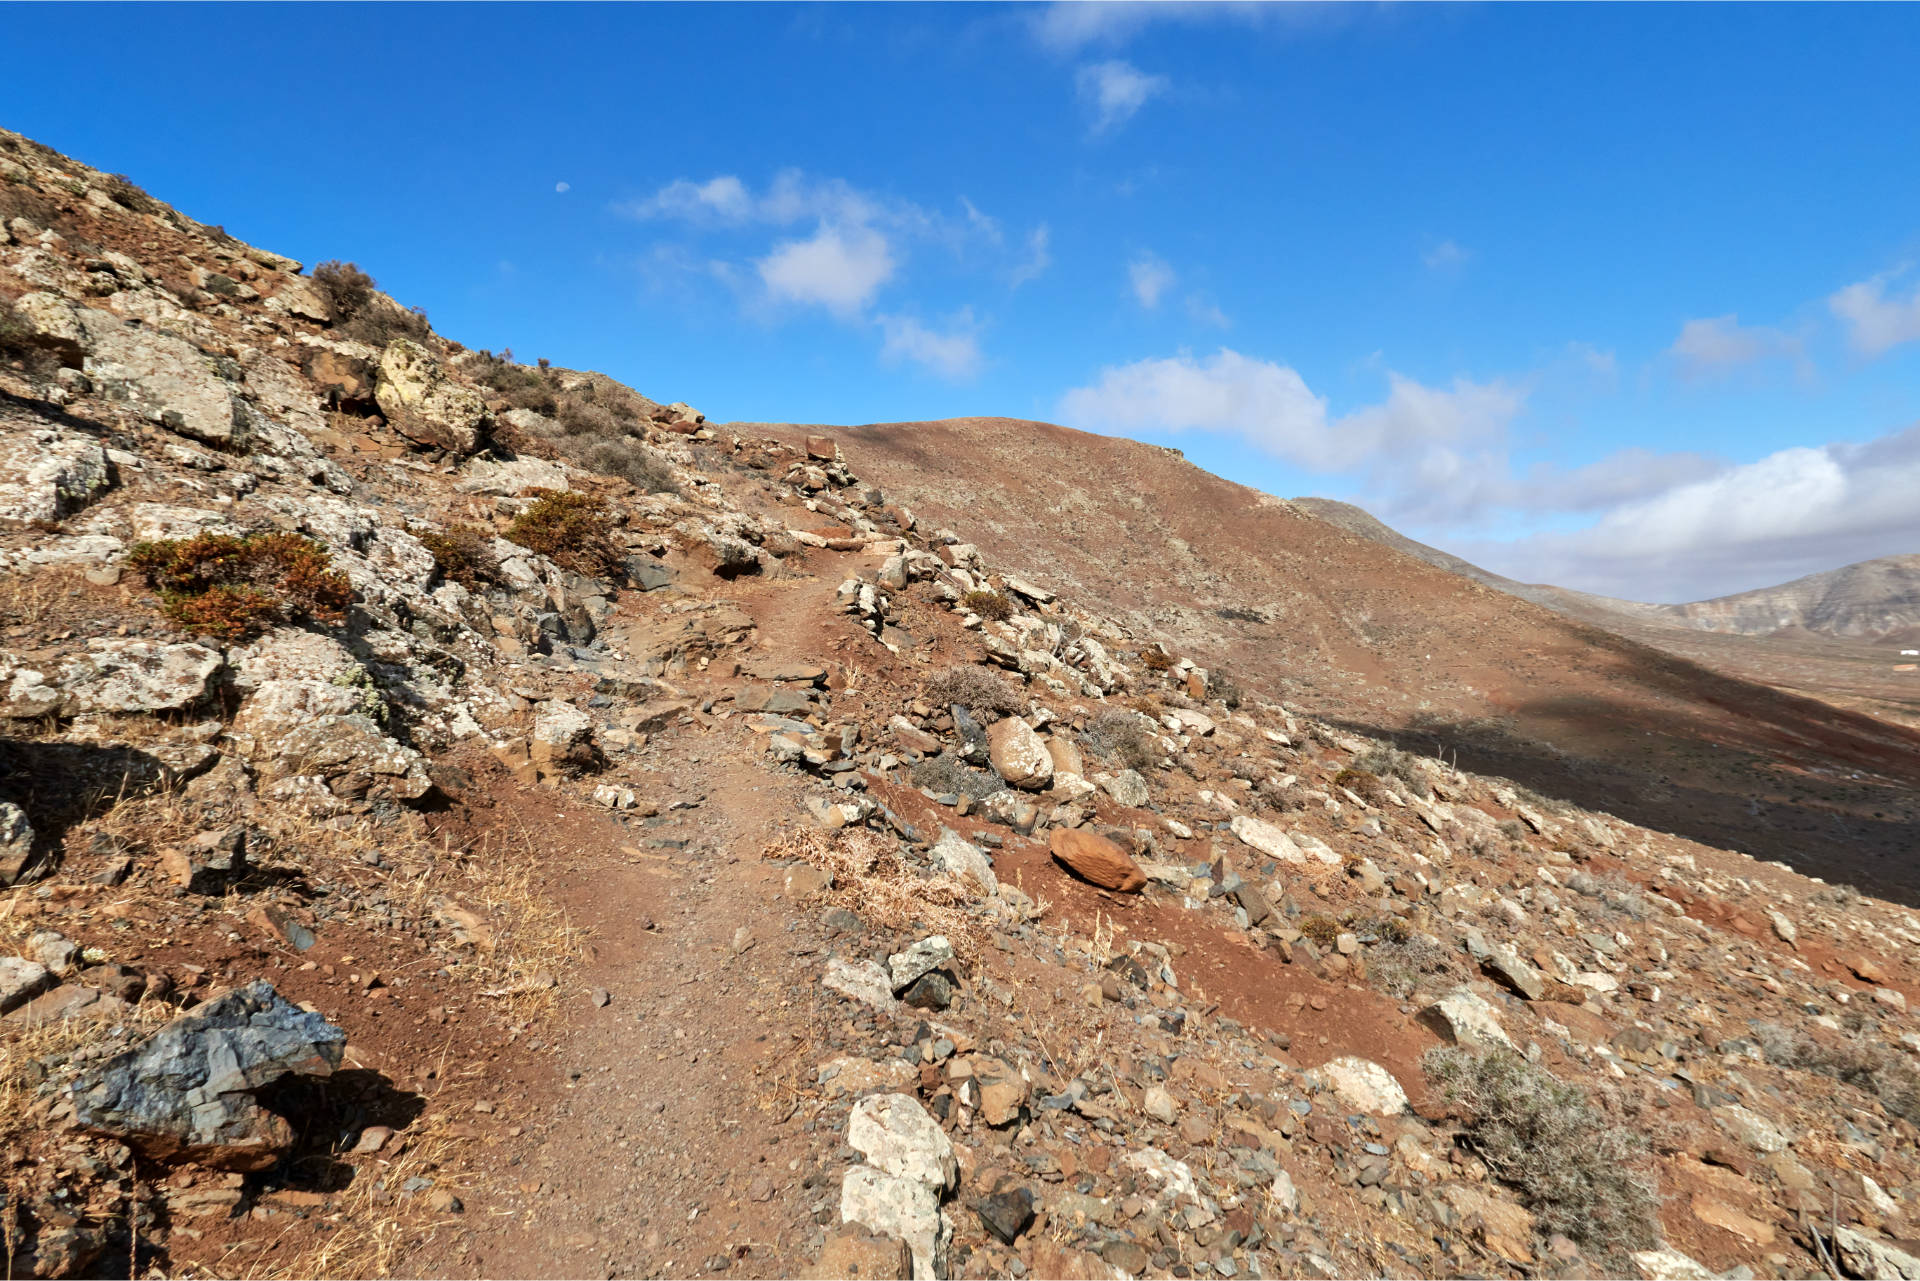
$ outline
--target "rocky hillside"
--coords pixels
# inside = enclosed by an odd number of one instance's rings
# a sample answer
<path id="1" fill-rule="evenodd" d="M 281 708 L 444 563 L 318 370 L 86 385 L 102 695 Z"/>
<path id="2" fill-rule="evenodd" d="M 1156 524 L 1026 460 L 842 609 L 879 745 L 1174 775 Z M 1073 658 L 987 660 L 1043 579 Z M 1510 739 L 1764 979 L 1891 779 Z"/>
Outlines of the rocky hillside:
<path id="1" fill-rule="evenodd" d="M 1004 469 L 994 426 L 888 434 L 721 429 L 592 374 L 519 366 L 446 340 L 344 263 L 308 269 L 196 223 L 116 178 L 0 132 L 0 1151 L 8 1274 L 862 1276 L 1919 1276 L 1915 912 L 1386 743 L 1302 700 L 1401 696 L 1392 666 L 1484 628 L 1489 646 L 1541 622 L 1420 613 L 1478 591 L 1404 577 L 1387 556 L 1323 560 L 1351 540 L 1269 498 L 1219 505 L 1207 517 L 1267 537 L 1255 592 L 1224 595 L 1257 562 L 1138 536 L 1087 552 L 1130 477 L 1037 489 L 1044 472 Z M 982 496 L 935 514 L 887 480 L 912 450 Z M 1833 771 L 1862 749 L 1835 723 L 1800 730 Z M 1291 634 L 1298 666 L 1269 665 L 1243 628 Z M 1544 629 L 1562 662 L 1639 663 Z M 1456 667 L 1426 670 L 1450 699 L 1472 682 Z M 1196 504 L 1224 483 L 1183 470 Z M 1172 574 L 1188 603 L 1140 585 Z"/>
<path id="2" fill-rule="evenodd" d="M 1920 638 L 1920 554 L 1884 557 L 1810 575 L 1780 585 L 1684 604 L 1651 604 L 1589 594 L 1548 585 L 1519 583 L 1401 534 L 1355 505 L 1319 498 L 1295 498 L 1294 505 L 1344 529 L 1490 587 L 1603 626 L 1618 622 L 1660 623 L 1700 630 L 1752 636 L 1800 632 L 1839 638 L 1874 640 L 1893 644 Z"/>

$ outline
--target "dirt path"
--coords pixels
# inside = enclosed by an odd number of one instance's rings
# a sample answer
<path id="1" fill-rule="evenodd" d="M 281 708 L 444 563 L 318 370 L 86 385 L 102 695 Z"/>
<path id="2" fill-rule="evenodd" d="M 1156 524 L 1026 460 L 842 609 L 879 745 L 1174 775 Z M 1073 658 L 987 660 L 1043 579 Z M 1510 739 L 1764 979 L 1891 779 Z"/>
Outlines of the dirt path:
<path id="1" fill-rule="evenodd" d="M 533 838 L 553 879 L 548 888 L 589 936 L 589 957 L 561 994 L 561 1013 L 523 1078 L 488 1118 L 502 1134 L 487 1186 L 467 1189 L 466 1228 L 412 1263 L 423 1272 L 488 1276 L 791 1275 L 807 1262 L 822 1193 L 802 1185 L 838 1142 L 795 1114 L 791 1074 L 809 1047 L 824 939 L 818 913 L 786 899 L 781 871 L 761 861 L 760 852 L 798 811 L 803 782 L 761 766 L 754 735 L 735 718 L 662 732 L 644 753 L 645 797 L 661 814 L 642 820 L 579 804 L 561 792 L 508 786 L 492 821 L 517 823 Z M 830 611 L 836 575 L 753 584 L 725 594 L 760 623 L 749 657 L 809 659 L 861 640 L 853 626 Z M 702 700 L 731 686 L 703 675 L 683 685 Z"/>

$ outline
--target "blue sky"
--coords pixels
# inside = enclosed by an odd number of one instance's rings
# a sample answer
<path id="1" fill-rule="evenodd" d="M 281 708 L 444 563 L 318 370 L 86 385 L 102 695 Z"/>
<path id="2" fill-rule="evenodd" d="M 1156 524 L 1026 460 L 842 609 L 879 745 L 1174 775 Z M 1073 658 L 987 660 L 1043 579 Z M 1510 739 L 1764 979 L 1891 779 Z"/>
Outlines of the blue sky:
<path id="1" fill-rule="evenodd" d="M 548 6 L 12 6 L 0 120 L 256 243 L 306 259 L 352 258 L 460 341 L 612 373 L 659 400 L 688 399 L 716 419 L 858 423 L 980 414 L 1032 417 L 1179 446 L 1208 469 L 1282 495 L 1321 494 L 1359 502 L 1409 533 L 1516 576 L 1646 599 L 1682 600 L 1920 547 L 1920 43 L 1920 11 L 1908 6 Z"/>

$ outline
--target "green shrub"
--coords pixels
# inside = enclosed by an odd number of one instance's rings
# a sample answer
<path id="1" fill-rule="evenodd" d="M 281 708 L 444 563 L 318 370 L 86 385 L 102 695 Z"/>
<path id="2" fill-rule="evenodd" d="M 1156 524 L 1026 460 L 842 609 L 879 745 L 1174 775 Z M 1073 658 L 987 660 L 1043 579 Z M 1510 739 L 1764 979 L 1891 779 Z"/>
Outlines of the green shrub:
<path id="1" fill-rule="evenodd" d="M 955 665 L 935 674 L 923 686 L 922 695 L 927 702 L 942 708 L 960 705 L 977 716 L 988 714 L 1008 715 L 1023 711 L 1027 705 L 1024 696 L 1003 678 L 986 668 L 976 665 Z"/>
<path id="2" fill-rule="evenodd" d="M 1518 1190 L 1542 1238 L 1560 1232 L 1617 1275 L 1625 1275 L 1625 1253 L 1653 1247 L 1659 1237 L 1658 1201 L 1649 1179 L 1635 1168 L 1649 1148 L 1643 1135 L 1611 1122 L 1578 1086 L 1564 1083 L 1512 1051 L 1498 1050 L 1478 1056 L 1454 1046 L 1431 1050 L 1422 1061 L 1425 1072 L 1445 1101 L 1463 1108 L 1467 1118 L 1463 1138 L 1497 1178 Z"/>
<path id="3" fill-rule="evenodd" d="M 564 568 L 592 577 L 607 577 L 618 573 L 623 554 L 611 539 L 612 520 L 600 498 L 578 492 L 533 489 L 534 500 L 513 521 L 505 536 L 510 540 L 543 555 Z"/>
<path id="4" fill-rule="evenodd" d="M 353 592 L 347 575 L 331 568 L 330 556 L 322 545 L 299 535 L 276 532 L 241 536 L 203 534 L 191 539 L 142 542 L 130 549 L 126 564 L 157 590 L 166 616 L 195 632 L 233 643 L 301 618 L 330 623 L 342 621 Z"/>
<path id="5" fill-rule="evenodd" d="M 1297 927 L 1303 936 L 1321 950 L 1328 951 L 1335 947 L 1340 930 L 1336 922 L 1326 916 L 1317 914 L 1303 918 Z"/>
<path id="6" fill-rule="evenodd" d="M 1001 593 L 985 589 L 966 592 L 961 603 L 966 609 L 986 620 L 993 621 L 1004 621 L 1012 616 L 1014 609 L 1012 602 Z"/>
<path id="7" fill-rule="evenodd" d="M 433 556 L 444 577 L 470 588 L 478 588 L 499 578 L 499 564 L 492 547 L 492 532 L 471 524 L 453 524 L 442 532 L 432 532 L 420 535 L 420 540 Z"/>

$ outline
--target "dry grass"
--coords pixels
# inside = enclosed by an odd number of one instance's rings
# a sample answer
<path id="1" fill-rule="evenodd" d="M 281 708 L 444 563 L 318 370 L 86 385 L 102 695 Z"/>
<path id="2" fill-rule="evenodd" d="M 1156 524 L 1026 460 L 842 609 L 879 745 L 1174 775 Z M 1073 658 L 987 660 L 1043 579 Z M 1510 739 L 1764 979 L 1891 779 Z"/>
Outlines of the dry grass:
<path id="1" fill-rule="evenodd" d="M 1004 678 L 983 666 L 965 664 L 948 667 L 929 678 L 922 689 L 922 697 L 930 704 L 943 708 L 960 705 L 976 716 L 992 713 L 1010 715 L 1025 711 L 1026 698 Z"/>
<path id="2" fill-rule="evenodd" d="M 829 873 L 834 881 L 828 900 L 883 928 L 902 931 L 917 930 L 944 935 L 963 959 L 978 957 L 986 943 L 986 927 L 972 909 L 978 893 L 953 877 L 923 877 L 901 860 L 891 842 L 863 829 L 843 829 L 836 833 L 806 828 L 780 836 L 763 854 L 767 859 L 797 859 Z"/>

